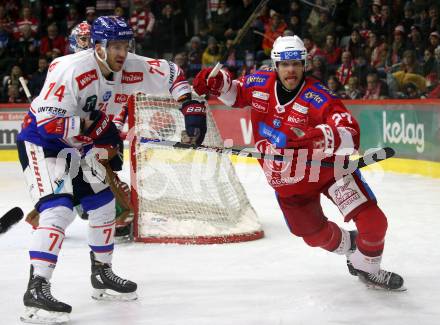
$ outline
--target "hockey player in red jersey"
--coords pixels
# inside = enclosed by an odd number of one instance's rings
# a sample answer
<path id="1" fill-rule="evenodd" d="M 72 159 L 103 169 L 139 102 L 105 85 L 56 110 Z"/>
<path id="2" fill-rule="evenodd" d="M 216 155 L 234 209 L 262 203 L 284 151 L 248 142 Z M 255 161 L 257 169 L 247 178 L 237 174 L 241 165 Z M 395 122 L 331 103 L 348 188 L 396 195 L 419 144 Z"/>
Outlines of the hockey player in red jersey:
<path id="1" fill-rule="evenodd" d="M 260 71 L 233 81 L 226 71 L 220 70 L 216 75 L 211 68 L 203 69 L 193 81 L 194 90 L 199 94 L 211 93 L 215 95 L 228 106 L 239 107 L 250 107 L 254 139 L 258 150 L 265 153 L 290 155 L 294 160 L 281 162 L 261 160 L 259 162 L 270 184 L 275 190 L 278 202 L 291 232 L 313 247 L 320 247 L 331 252 L 347 256 L 347 263 L 350 273 L 359 277 L 366 285 L 392 290 L 403 290 L 403 280 L 400 275 L 380 269 L 380 265 L 387 226 L 387 219 L 377 204 L 376 198 L 358 170 L 348 175 L 341 175 L 337 168 L 329 168 L 327 164 L 306 164 L 307 160 L 339 161 L 352 153 L 359 147 L 360 131 L 358 123 L 333 92 L 320 82 L 304 75 L 307 52 L 301 39 L 296 36 L 277 37 L 271 53 L 274 71 Z M 320 202 L 320 194 L 324 194 L 338 207 L 347 222 L 353 219 L 358 231 L 347 231 L 328 219 L 324 214 Z"/>

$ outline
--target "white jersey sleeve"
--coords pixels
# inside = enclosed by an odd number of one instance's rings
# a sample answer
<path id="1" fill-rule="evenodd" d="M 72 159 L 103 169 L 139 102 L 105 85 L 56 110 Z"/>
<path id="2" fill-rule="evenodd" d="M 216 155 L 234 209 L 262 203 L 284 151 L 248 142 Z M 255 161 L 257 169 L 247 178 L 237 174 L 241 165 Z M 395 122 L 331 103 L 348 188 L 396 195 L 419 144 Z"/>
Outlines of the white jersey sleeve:
<path id="1" fill-rule="evenodd" d="M 32 102 L 30 112 L 31 116 L 35 121 L 35 132 L 27 132 L 26 140 L 44 145 L 52 145 L 53 141 L 59 141 L 64 145 L 77 147 L 90 142 L 89 138 L 80 135 L 81 129 L 81 119 L 89 116 L 92 111 L 100 109 L 105 112 L 106 105 L 113 100 L 115 93 L 120 92 L 120 86 L 121 72 L 116 74 L 114 80 L 108 80 L 104 78 L 94 56 L 92 49 L 58 58 L 50 65 L 45 83 L 39 96 Z M 32 129 L 34 123 L 30 123 Z M 47 141 L 52 141 L 48 144 Z"/>
<path id="2" fill-rule="evenodd" d="M 53 62 L 49 67 L 47 76 L 43 87 L 38 97 L 35 98 L 31 105 L 30 111 L 34 114 L 36 120 L 38 131 L 44 138 L 62 138 L 66 139 L 71 137 L 76 136 L 80 133 L 80 117 L 76 116 L 74 108 L 78 107 L 78 92 L 73 82 L 73 69 L 66 69 L 66 57 L 61 57 Z"/>
<path id="3" fill-rule="evenodd" d="M 178 100 L 184 95 L 191 92 L 191 88 L 182 71 L 175 63 L 161 59 L 154 59 L 140 56 L 133 54 L 128 55 L 122 75 L 121 83 L 130 95 L 137 92 L 142 92 L 146 94 L 163 95 L 167 95 L 171 94 L 174 99 Z"/>

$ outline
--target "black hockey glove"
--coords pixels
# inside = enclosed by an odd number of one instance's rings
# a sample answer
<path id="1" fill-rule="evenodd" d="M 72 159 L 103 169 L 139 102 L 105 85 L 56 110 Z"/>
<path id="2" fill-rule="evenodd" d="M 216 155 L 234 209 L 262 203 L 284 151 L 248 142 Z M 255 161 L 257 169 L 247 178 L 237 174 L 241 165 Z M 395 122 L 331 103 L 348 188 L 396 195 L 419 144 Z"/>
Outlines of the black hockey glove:
<path id="1" fill-rule="evenodd" d="M 185 122 L 185 130 L 182 135 L 182 142 L 187 143 L 199 145 L 203 143 L 204 138 L 207 131 L 206 114 L 206 108 L 204 103 L 196 100 L 189 100 L 182 103 L 181 111 L 184 116 Z"/>
<path id="2" fill-rule="evenodd" d="M 106 114 L 100 111 L 94 111 L 90 114 L 89 118 L 92 122 L 91 126 L 84 131 L 84 135 L 85 135 L 93 139 L 94 144 L 101 145 L 111 145 L 116 147 L 120 141 L 119 132 L 116 127 L 114 123 L 110 120 Z"/>

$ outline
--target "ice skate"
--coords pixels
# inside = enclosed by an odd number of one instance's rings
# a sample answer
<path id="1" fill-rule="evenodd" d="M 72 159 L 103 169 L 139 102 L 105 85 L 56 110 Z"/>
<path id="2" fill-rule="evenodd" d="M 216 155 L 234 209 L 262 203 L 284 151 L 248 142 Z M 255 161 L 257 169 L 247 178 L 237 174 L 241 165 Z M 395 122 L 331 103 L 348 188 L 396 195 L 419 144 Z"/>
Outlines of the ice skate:
<path id="1" fill-rule="evenodd" d="M 31 274 L 27 290 L 23 298 L 23 300 L 25 307 L 25 313 L 19 318 L 23 322 L 37 324 L 66 324 L 69 320 L 69 315 L 73 308 L 69 305 L 59 301 L 52 296 L 50 289 L 50 282 L 44 278 L 39 276 L 33 275 L 33 268 L 31 265 Z"/>
<path id="2" fill-rule="evenodd" d="M 406 291 L 406 289 L 403 285 L 404 281 L 400 275 L 396 273 L 380 269 L 381 256 L 375 257 L 366 257 L 358 250 L 356 249 L 352 254 L 348 255 L 347 264 L 350 274 L 358 276 L 359 280 L 365 284 L 368 288 L 385 290 L 396 291 Z M 365 263 L 365 269 L 371 268 L 370 272 L 355 267 L 355 265 Z M 369 261 L 366 263 L 363 261 Z"/>
<path id="3" fill-rule="evenodd" d="M 137 290 L 137 284 L 131 281 L 122 278 L 114 274 L 112 269 L 111 264 L 106 264 L 95 260 L 94 252 L 90 252 L 92 267 L 91 282 L 94 289 L 92 296 L 93 299 L 100 300 L 110 300 L 129 301 L 137 299 L 136 288 Z"/>
<path id="4" fill-rule="evenodd" d="M 404 281 L 402 277 L 396 273 L 388 271 L 381 269 L 376 273 L 368 273 L 360 270 L 356 270 L 357 274 L 359 278 L 368 288 L 377 289 L 381 289 L 393 291 L 404 291 L 408 290 L 403 286 Z"/>

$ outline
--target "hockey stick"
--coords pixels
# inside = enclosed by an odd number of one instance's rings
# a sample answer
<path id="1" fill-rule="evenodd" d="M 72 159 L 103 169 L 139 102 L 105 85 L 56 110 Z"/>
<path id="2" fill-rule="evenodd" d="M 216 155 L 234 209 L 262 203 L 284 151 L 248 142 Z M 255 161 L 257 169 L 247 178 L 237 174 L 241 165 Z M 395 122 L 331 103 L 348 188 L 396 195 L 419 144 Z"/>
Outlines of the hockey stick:
<path id="1" fill-rule="evenodd" d="M 119 204 L 125 209 L 131 211 L 132 211 L 130 198 L 127 195 L 123 190 L 121 186 L 122 182 L 117 175 L 112 169 L 108 163 L 103 163 L 104 166 L 106 170 L 106 179 L 110 187 L 110 188 Z"/>
<path id="2" fill-rule="evenodd" d="M 248 31 L 254 21 L 263 8 L 269 1 L 270 0 L 261 0 L 250 16 L 248 18 L 241 29 L 237 32 L 237 34 L 233 40 L 231 47 L 232 48 L 236 47 L 242 40 L 245 35 Z M 229 52 L 230 51 L 226 51 L 210 73 L 208 77 L 208 78 L 215 77 L 220 69 L 221 69 L 223 65 L 221 62 L 224 62 L 228 56 Z"/>
<path id="3" fill-rule="evenodd" d="M 27 86 L 25 79 L 23 77 L 19 77 L 19 81 L 22 86 L 27 98 L 29 103 L 33 102 L 32 101 L 32 97 L 30 92 Z"/>
<path id="4" fill-rule="evenodd" d="M 21 208 L 17 207 L 14 207 L 5 214 L 0 218 L 0 234 L 7 232 L 13 225 L 17 223 L 23 218 L 24 214 Z"/>
<path id="5" fill-rule="evenodd" d="M 38 228 L 39 214 L 35 208 L 26 215 L 25 222 L 29 223 L 35 230 L 37 226 Z M 26 82 L 24 78 L 23 77 L 19 77 L 19 81 L 24 91 L 28 101 L 30 105 L 32 101 L 32 97 Z M 64 183 L 63 181 L 60 185 Z"/>
<path id="6" fill-rule="evenodd" d="M 117 175 L 111 168 L 107 162 L 102 164 L 106 170 L 106 174 L 105 178 L 108 183 L 111 190 L 114 195 L 116 200 L 121 206 L 124 210 L 123 215 L 119 216 L 117 220 L 122 219 L 127 220 L 127 219 L 132 211 L 130 198 L 126 194 L 122 189 L 120 185 L 122 183 L 119 179 Z M 28 223 L 35 229 L 39 226 L 39 212 L 35 209 L 34 209 L 28 213 L 25 220 Z M 54 193 L 58 194 L 64 185 L 64 178 L 59 186 L 55 189 Z"/>
<path id="7" fill-rule="evenodd" d="M 233 40 L 231 48 L 232 47 L 233 48 L 239 44 L 242 40 L 245 35 L 248 31 L 250 29 L 251 25 L 260 13 L 263 8 L 269 1 L 270 0 L 261 0 L 250 16 L 248 18 L 241 29 L 238 32 L 236 36 Z M 220 61 L 222 62 L 227 58 L 228 52 L 227 50 Z"/>
<path id="8" fill-rule="evenodd" d="M 260 152 L 252 151 L 235 147 L 214 147 L 199 145 L 200 146 L 180 142 L 150 138 L 142 137 L 138 140 L 142 143 L 150 143 L 150 144 L 181 149 L 191 149 L 200 151 L 231 155 L 243 157 L 269 160 L 287 162 L 292 161 L 294 158 L 287 155 L 277 155 L 265 154 Z M 363 157 L 353 160 L 345 159 L 343 163 L 337 163 L 315 160 L 317 161 L 311 160 L 306 161 L 306 165 L 314 165 L 318 164 L 324 167 L 336 167 L 346 169 L 349 167 L 353 167 L 362 168 L 375 163 L 385 160 L 394 156 L 396 151 L 390 147 L 385 147 L 377 149 L 367 150 L 365 155 Z"/>

